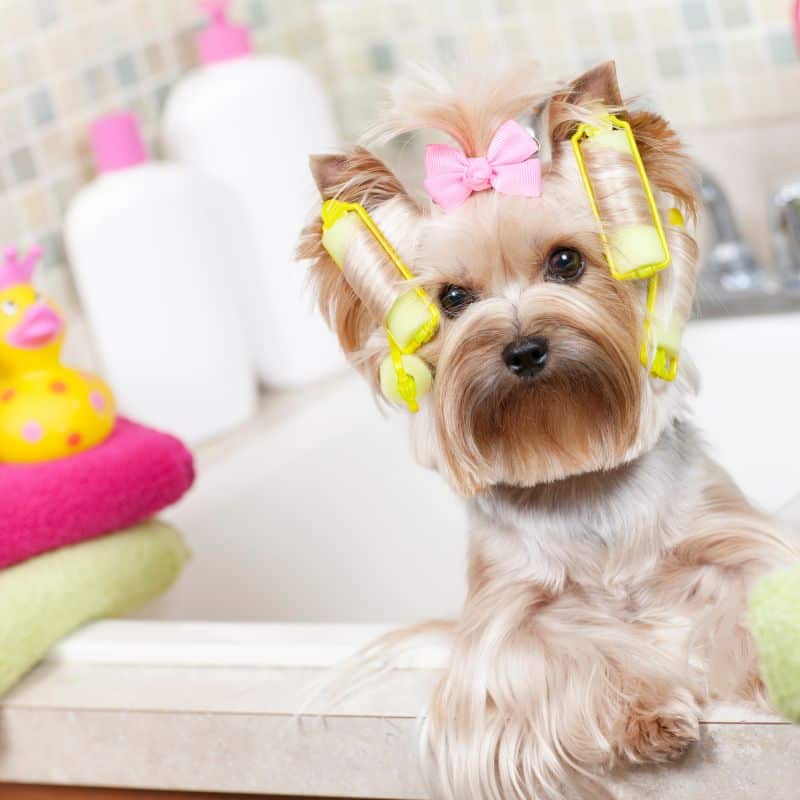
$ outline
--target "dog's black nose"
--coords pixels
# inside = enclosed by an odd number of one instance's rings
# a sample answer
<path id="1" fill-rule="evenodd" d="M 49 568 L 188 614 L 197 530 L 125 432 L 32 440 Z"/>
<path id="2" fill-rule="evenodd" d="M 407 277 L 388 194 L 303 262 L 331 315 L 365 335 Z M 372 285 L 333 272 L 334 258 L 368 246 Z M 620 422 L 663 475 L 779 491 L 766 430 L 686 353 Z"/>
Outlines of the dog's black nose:
<path id="1" fill-rule="evenodd" d="M 502 355 L 504 361 L 509 370 L 516 376 L 523 378 L 530 378 L 535 376 L 543 370 L 548 358 L 548 340 L 541 336 L 533 336 L 517 340 L 507 345 L 504 349 Z"/>

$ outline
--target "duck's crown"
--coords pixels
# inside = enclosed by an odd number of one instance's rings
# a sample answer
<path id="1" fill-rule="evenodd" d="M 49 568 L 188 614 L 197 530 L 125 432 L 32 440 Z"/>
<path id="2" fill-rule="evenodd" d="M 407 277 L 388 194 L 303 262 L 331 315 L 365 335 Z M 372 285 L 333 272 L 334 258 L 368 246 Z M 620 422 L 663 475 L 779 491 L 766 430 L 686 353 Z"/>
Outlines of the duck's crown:
<path id="1" fill-rule="evenodd" d="M 42 248 L 35 244 L 22 259 L 15 247 L 7 247 L 4 252 L 4 256 L 0 272 L 0 291 L 16 285 L 29 283 L 34 269 L 42 254 Z"/>

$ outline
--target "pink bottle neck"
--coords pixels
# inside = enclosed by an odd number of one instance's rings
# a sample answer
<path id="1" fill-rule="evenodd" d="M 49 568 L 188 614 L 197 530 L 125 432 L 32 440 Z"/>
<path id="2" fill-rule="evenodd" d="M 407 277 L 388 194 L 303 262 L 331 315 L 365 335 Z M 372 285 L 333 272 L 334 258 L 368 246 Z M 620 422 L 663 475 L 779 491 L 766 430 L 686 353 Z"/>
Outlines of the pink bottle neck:
<path id="1" fill-rule="evenodd" d="M 137 121 L 132 113 L 122 112 L 97 118 L 90 126 L 90 140 L 97 171 L 102 174 L 127 169 L 145 163 L 148 159 L 146 150 Z"/>
<path id="2" fill-rule="evenodd" d="M 230 0 L 201 0 L 201 5 L 210 17 L 209 25 L 197 35 L 197 41 L 198 51 L 201 63 L 207 65 L 244 57 L 252 53 L 252 46 L 248 29 L 244 26 L 231 23 L 226 16 Z"/>

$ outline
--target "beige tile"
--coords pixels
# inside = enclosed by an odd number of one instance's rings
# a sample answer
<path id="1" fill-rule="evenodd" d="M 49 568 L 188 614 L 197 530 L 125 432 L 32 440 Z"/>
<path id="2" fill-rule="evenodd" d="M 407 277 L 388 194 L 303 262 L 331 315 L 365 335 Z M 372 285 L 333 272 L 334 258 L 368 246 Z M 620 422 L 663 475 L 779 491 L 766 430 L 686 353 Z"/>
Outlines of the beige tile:
<path id="1" fill-rule="evenodd" d="M 152 75 L 156 75 L 165 71 L 167 63 L 163 43 L 155 43 L 148 44 L 144 51 L 144 62 L 147 68 L 148 73 Z"/>
<path id="2" fill-rule="evenodd" d="M 783 0 L 758 0 L 750 6 L 758 18 L 771 23 L 779 23 L 786 24 L 788 16 L 789 4 Z"/>
<path id="3" fill-rule="evenodd" d="M 13 244 L 17 239 L 20 233 L 20 228 L 17 216 L 17 211 L 16 204 L 7 197 L 0 197 L 0 245 Z"/>
<path id="4" fill-rule="evenodd" d="M 197 4 L 189 3 L 172 2 L 170 3 L 163 3 L 163 17 L 167 24 L 172 28 L 181 28 L 194 23 L 203 16 L 199 12 Z"/>
<path id="5" fill-rule="evenodd" d="M 797 90 L 800 85 L 800 64 L 777 74 L 774 79 L 775 83 L 775 90 L 777 94 L 779 102 L 779 112 L 782 117 L 796 117 L 800 112 L 800 91 Z"/>
<path id="6" fill-rule="evenodd" d="M 3 14 L 0 26 L 0 45 L 13 44 L 19 44 L 31 37 L 35 31 L 35 25 L 34 4 L 28 0 L 21 2 L 6 3 L 0 10 Z"/>
<path id="7" fill-rule="evenodd" d="M 695 124 L 699 121 L 697 113 L 698 105 L 694 93 L 689 91 L 684 87 L 671 87 L 662 87 L 655 93 L 660 111 L 677 127 Z"/>
<path id="8" fill-rule="evenodd" d="M 0 140 L 5 148 L 24 144 L 29 133 L 29 127 L 27 121 L 28 116 L 21 102 L 15 99 L 10 99 L 0 107 Z"/>
<path id="9" fill-rule="evenodd" d="M 576 43 L 582 47 L 595 47 L 601 42 L 601 34 L 595 17 L 588 15 L 582 15 L 571 20 L 571 32 Z"/>
<path id="10" fill-rule="evenodd" d="M 130 12 L 132 24 L 137 31 L 141 34 L 148 37 L 153 35 L 154 18 L 151 4 L 146 0 L 131 0 L 130 7 Z"/>
<path id="11" fill-rule="evenodd" d="M 203 18 L 195 4 L 189 3 L 163 2 L 163 0 L 150 0 L 149 7 L 153 22 L 157 29 L 163 31 L 173 31 L 185 24 L 188 25 Z"/>
<path id="12" fill-rule="evenodd" d="M 15 69 L 9 53 L 0 51 L 0 92 L 5 92 L 15 86 Z"/>
<path id="13" fill-rule="evenodd" d="M 77 31 L 72 26 L 53 30 L 42 35 L 42 51 L 45 67 L 52 76 L 76 71 L 85 59 L 85 52 L 81 47 Z"/>
<path id="14" fill-rule="evenodd" d="M 638 46 L 632 46 L 617 50 L 614 55 L 619 79 L 624 94 L 628 96 L 642 94 L 652 85 L 646 70 L 642 54 Z"/>
<path id="15" fill-rule="evenodd" d="M 198 62 L 196 40 L 193 32 L 189 31 L 184 31 L 174 38 L 173 45 L 174 52 L 178 66 L 182 70 L 192 69 Z"/>
<path id="16" fill-rule="evenodd" d="M 97 53 L 111 53 L 129 46 L 131 29 L 127 3 L 110 4 L 108 9 L 103 8 L 94 15 L 92 19 L 98 45 Z M 172 5 L 175 3 L 168 3 L 165 5 Z"/>
<path id="17" fill-rule="evenodd" d="M 143 128 L 151 128 L 157 123 L 158 119 L 157 109 L 149 96 L 143 96 L 139 95 L 131 98 L 126 101 L 126 105 L 135 116 Z"/>
<path id="18" fill-rule="evenodd" d="M 51 193 L 58 213 L 63 216 L 82 183 L 78 176 L 74 174 L 70 174 L 57 180 L 52 184 Z"/>
<path id="19" fill-rule="evenodd" d="M 82 17 L 91 14 L 96 10 L 97 4 L 96 0 L 62 0 L 62 4 L 66 16 L 71 19 Z"/>
<path id="20" fill-rule="evenodd" d="M 66 145 L 75 153 L 77 162 L 82 165 L 91 163 L 91 155 L 89 141 L 89 126 L 91 118 L 90 117 L 76 119 L 66 126 L 64 130 Z"/>
<path id="21" fill-rule="evenodd" d="M 711 119 L 720 121 L 732 118 L 735 106 L 734 105 L 732 92 L 728 85 L 721 81 L 708 81 L 703 83 L 701 90 L 701 95 L 705 114 Z"/>
<path id="22" fill-rule="evenodd" d="M 630 12 L 626 10 L 613 12 L 609 14 L 608 19 L 609 27 L 612 37 L 618 41 L 624 41 L 626 42 L 634 40 L 636 36 L 636 26 L 634 18 Z"/>
<path id="23" fill-rule="evenodd" d="M 759 117 L 769 117 L 775 114 L 779 107 L 780 100 L 777 84 L 772 76 L 751 76 L 747 75 L 736 80 L 734 95 L 738 114 L 741 119 L 751 119 Z"/>
<path id="24" fill-rule="evenodd" d="M 55 214 L 46 191 L 41 187 L 20 191 L 17 196 L 21 220 L 27 231 L 40 231 L 56 223 Z"/>
<path id="25" fill-rule="evenodd" d="M 52 89 L 55 100 L 63 115 L 68 116 L 73 114 L 86 107 L 88 100 L 84 84 L 80 76 L 76 75 L 70 75 L 60 80 L 53 85 Z"/>
<path id="26" fill-rule="evenodd" d="M 641 15 L 652 39 L 656 42 L 672 45 L 678 43 L 675 41 L 676 25 L 675 7 L 673 3 L 661 3 L 650 5 L 644 4 L 639 5 Z"/>
<path id="27" fill-rule="evenodd" d="M 43 59 L 38 44 L 30 41 L 9 51 L 8 56 L 12 69 L 11 78 L 15 85 L 20 86 L 30 84 L 40 79 L 44 73 Z"/>
<path id="28" fill-rule="evenodd" d="M 41 135 L 38 142 L 39 161 L 45 173 L 59 171 L 70 164 L 75 158 L 74 148 L 70 144 L 60 129 L 53 129 Z"/>
<path id="29" fill-rule="evenodd" d="M 76 37 L 79 43 L 82 55 L 80 63 L 84 67 L 99 60 L 106 58 L 109 50 L 102 26 L 99 22 L 96 13 L 84 17 L 79 23 L 76 29 Z"/>
<path id="30" fill-rule="evenodd" d="M 749 36 L 745 39 L 729 41 L 726 46 L 728 50 L 729 59 L 736 72 L 751 75 L 756 71 L 764 71 L 767 61 L 764 44 L 760 37 Z"/>

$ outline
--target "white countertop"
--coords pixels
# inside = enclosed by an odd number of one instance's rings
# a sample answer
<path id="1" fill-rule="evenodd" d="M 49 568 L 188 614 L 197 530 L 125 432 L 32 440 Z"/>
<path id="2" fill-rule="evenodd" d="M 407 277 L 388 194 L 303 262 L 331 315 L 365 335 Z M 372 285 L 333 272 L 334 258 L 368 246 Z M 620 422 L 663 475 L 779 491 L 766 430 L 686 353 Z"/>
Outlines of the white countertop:
<path id="1" fill-rule="evenodd" d="M 307 703 L 321 681 L 331 674 L 324 665 L 345 656 L 378 632 L 372 627 L 153 622 L 103 622 L 90 627 L 63 644 L 8 695 L 2 705 L 3 746 L 0 750 L 0 781 L 333 797 L 417 799 L 427 797 L 416 763 L 417 717 L 440 674 L 437 668 L 400 669 L 382 677 L 379 682 L 331 709 Z M 643 797 L 690 800 L 794 800 L 800 775 L 800 728 L 743 706 L 711 706 L 705 714 L 701 742 L 684 762 L 669 768 L 636 769 L 614 780 L 621 800 L 639 800 Z M 433 663 L 442 656 L 433 650 L 425 656 Z"/>

